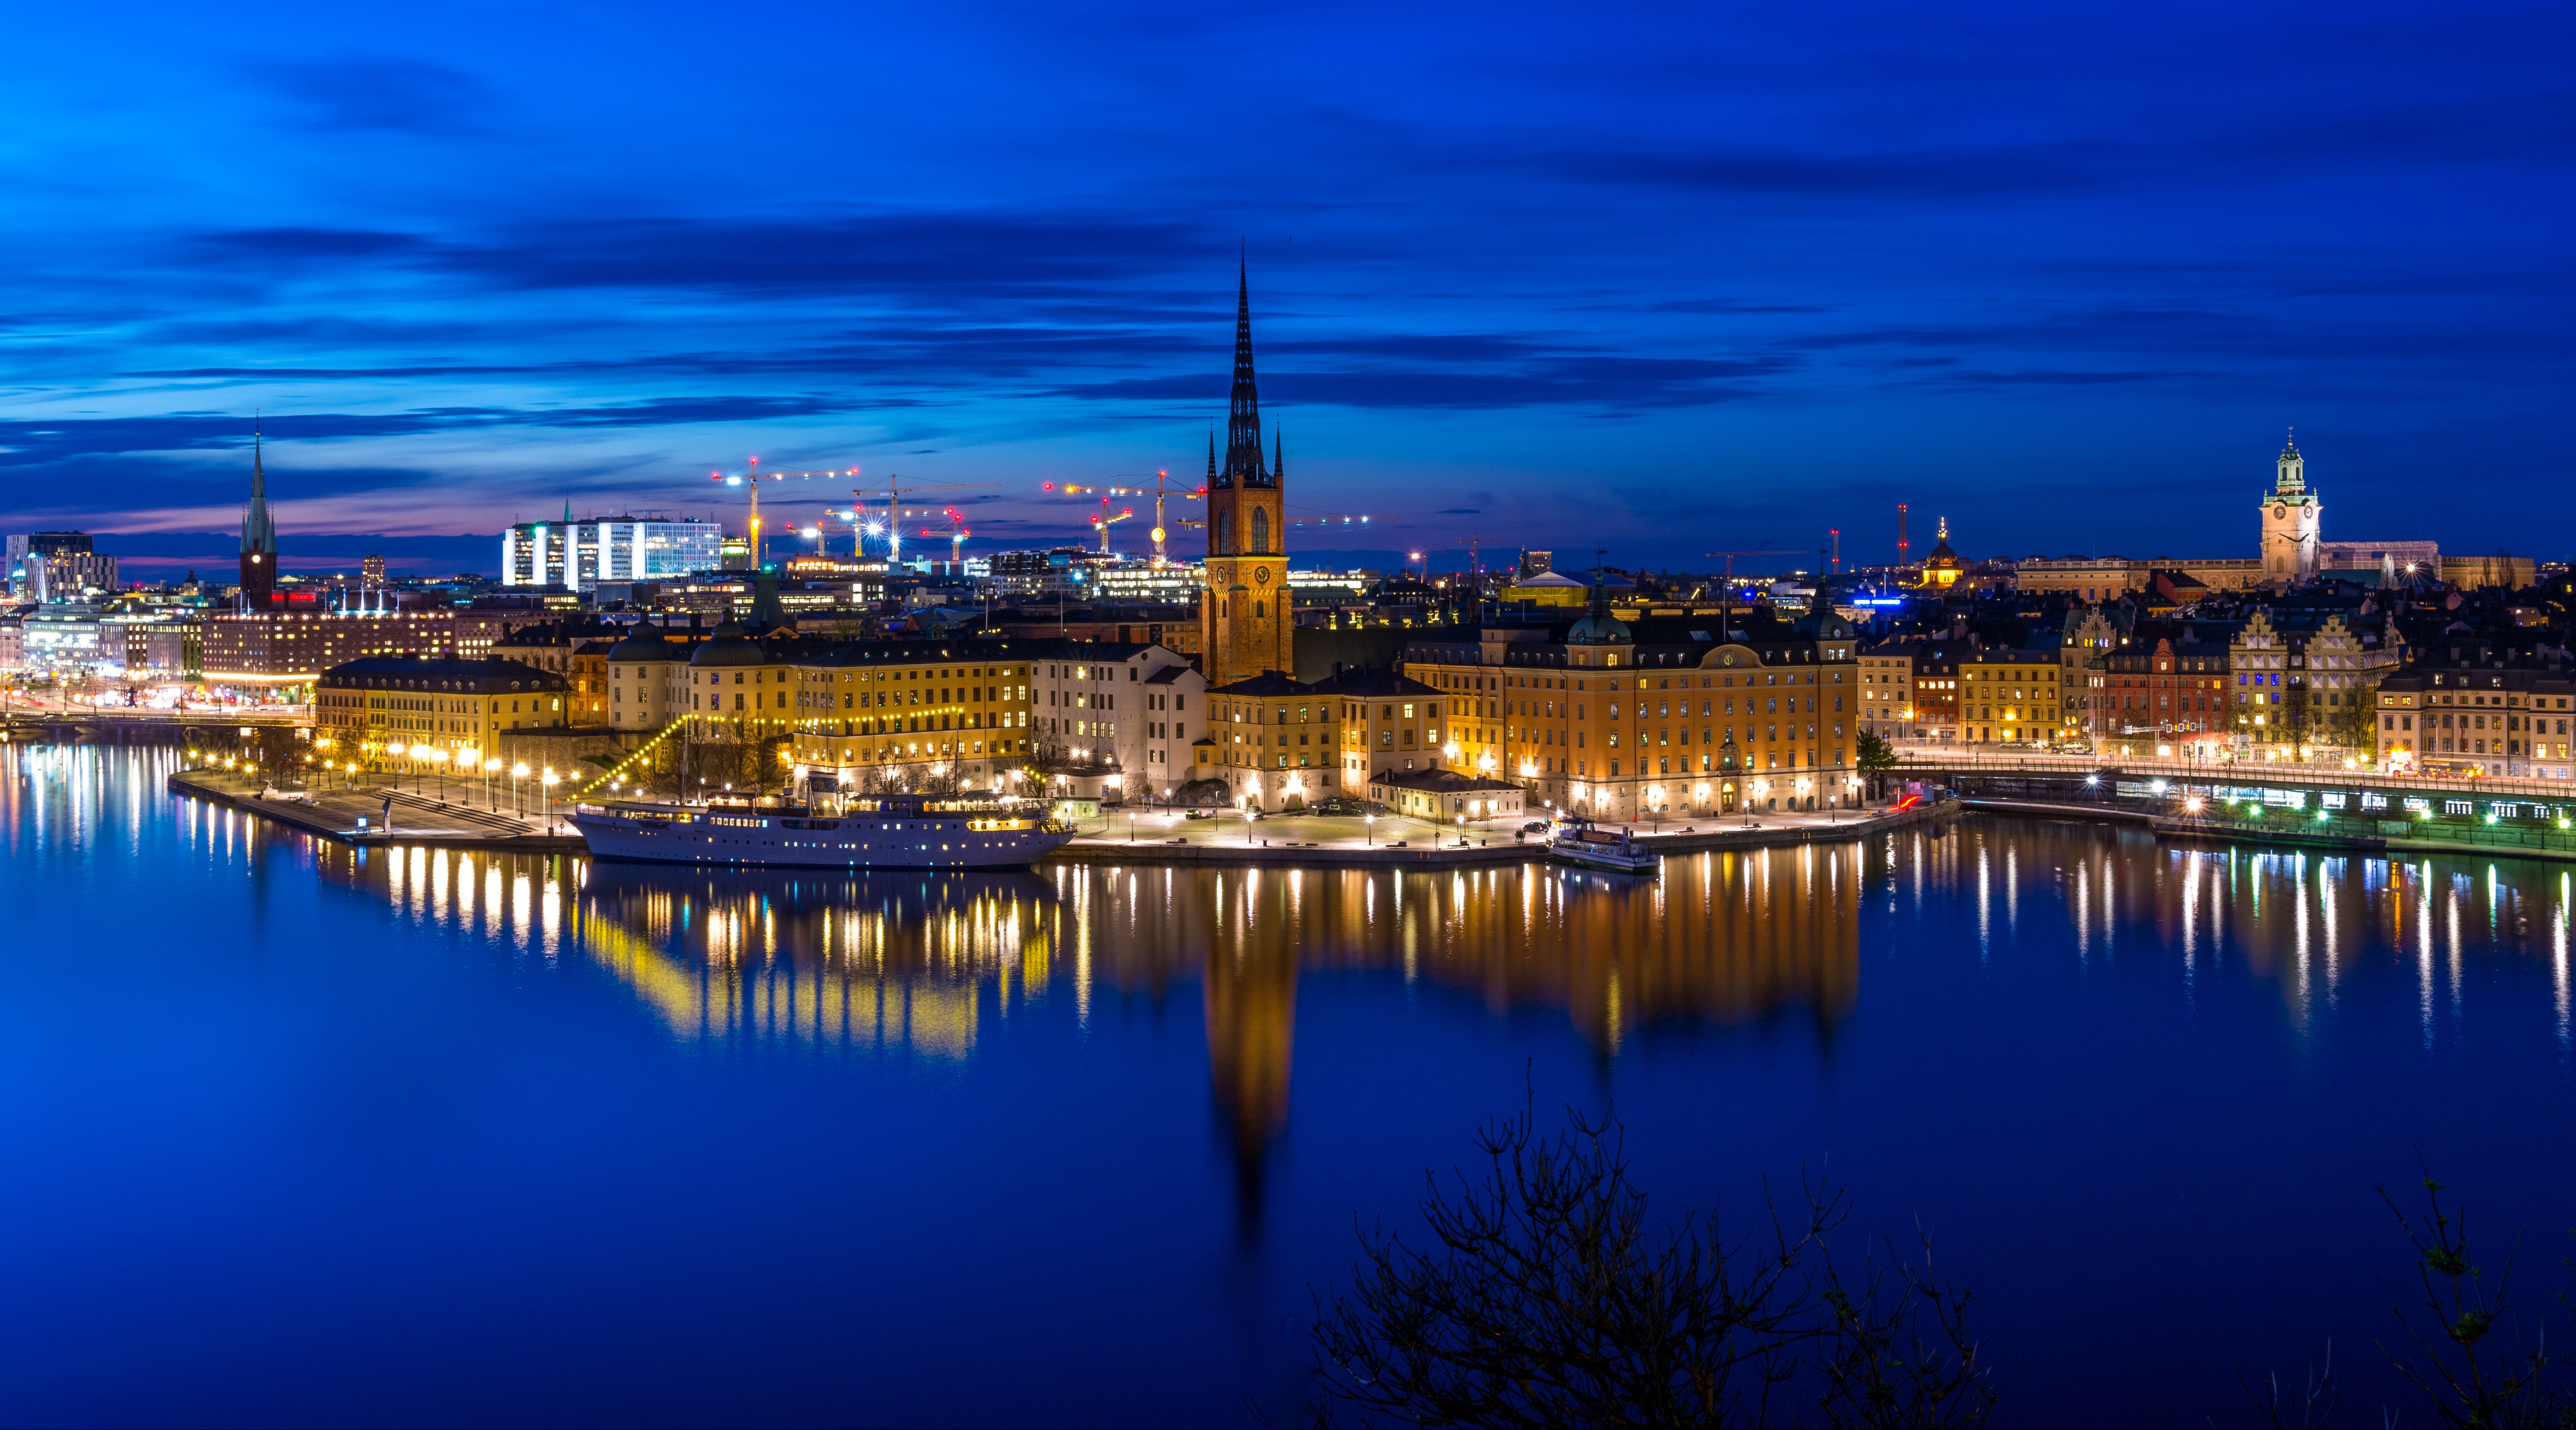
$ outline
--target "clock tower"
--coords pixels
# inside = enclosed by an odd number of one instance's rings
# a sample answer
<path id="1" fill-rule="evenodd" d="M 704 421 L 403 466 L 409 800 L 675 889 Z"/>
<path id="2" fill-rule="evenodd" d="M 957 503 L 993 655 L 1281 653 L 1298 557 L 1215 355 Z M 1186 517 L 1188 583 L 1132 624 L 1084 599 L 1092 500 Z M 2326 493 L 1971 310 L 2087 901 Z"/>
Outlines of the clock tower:
<path id="1" fill-rule="evenodd" d="M 2319 573 L 2322 500 L 2304 481 L 2304 459 L 2290 439 L 2277 460 L 2275 491 L 2262 500 L 2261 511 L 2261 553 L 2263 581 L 2269 584 L 2311 579 Z"/>
<path id="2" fill-rule="evenodd" d="M 1208 546 L 1201 609 L 1203 672 L 1212 688 L 1273 672 L 1293 674 L 1294 611 L 1286 580 L 1284 545 L 1284 443 L 1277 447 L 1265 467 L 1250 339 L 1248 273 L 1239 274 L 1238 317 L 1227 442 L 1221 467 L 1212 436 L 1206 494 Z"/>

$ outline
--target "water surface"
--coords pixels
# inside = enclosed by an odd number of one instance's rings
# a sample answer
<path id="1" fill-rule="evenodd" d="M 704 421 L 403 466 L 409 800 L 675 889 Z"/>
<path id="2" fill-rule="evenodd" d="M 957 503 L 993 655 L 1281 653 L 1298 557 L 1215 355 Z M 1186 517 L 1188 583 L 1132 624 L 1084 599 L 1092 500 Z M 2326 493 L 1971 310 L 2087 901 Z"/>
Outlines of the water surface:
<path id="1" fill-rule="evenodd" d="M 2298 1366 L 2333 1340 L 2353 1411 L 2394 1397 L 2368 1351 L 2405 1260 L 2371 1184 L 2411 1178 L 2418 1147 L 2500 1232 L 2528 1223 L 2538 1271 L 2575 1215 L 2566 867 L 2174 849 L 2101 827 L 1983 821 L 1859 845 L 1674 859 L 1657 885 L 1528 868 L 1433 874 L 1067 867 L 988 877 L 719 874 L 427 850 L 349 851 L 163 793 L 168 752 L 24 747 L 0 751 L 8 933 L 1 985 L 0 1414 L 13 1421 L 1280 1423 L 1301 1418 L 1310 1291 L 1348 1267 L 1355 1217 L 1408 1224 L 1425 1167 L 1455 1165 L 1477 1123 L 1522 1102 L 1619 1106 L 1645 1183 L 1673 1213 L 1826 1167 L 1880 1232 L 1929 1228 L 2007 1367 L 2009 1424 L 2241 1420 L 2235 1370 Z"/>

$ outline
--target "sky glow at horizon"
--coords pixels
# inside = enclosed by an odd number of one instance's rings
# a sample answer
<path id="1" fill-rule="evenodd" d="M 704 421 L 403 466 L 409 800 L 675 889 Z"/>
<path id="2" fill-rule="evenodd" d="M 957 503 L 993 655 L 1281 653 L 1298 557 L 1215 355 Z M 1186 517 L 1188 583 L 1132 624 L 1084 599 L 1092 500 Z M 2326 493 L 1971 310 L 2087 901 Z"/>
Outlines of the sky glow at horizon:
<path id="1" fill-rule="evenodd" d="M 1199 471 L 1224 411 L 1237 253 L 1249 255 L 1265 422 L 1283 433 L 1297 515 L 1368 512 L 1387 552 L 1607 548 L 1614 563 L 1708 568 L 1715 548 L 1820 548 L 1838 526 L 1847 560 L 1891 557 L 1896 502 L 1911 503 L 1917 547 L 1944 514 L 1965 554 L 2246 555 L 2284 428 L 2296 423 L 2332 540 L 2409 538 L 2563 559 L 2569 459 L 2555 436 L 2570 374 L 2570 14 L 2558 7 L 2068 13 L 2056 8 L 1619 11 L 1126 7 L 1100 13 L 989 5 L 903 11 L 466 5 L 430 24 L 338 8 L 62 10 L 26 16 L 8 88 L 7 397 L 0 435 L 12 530 L 79 524 L 183 560 L 239 520 L 252 410 L 264 410 L 272 499 L 290 563 L 351 564 L 314 533 L 386 532 L 452 565 L 453 537 L 574 510 L 720 513 L 709 468 L 847 469 L 948 483 L 982 550 L 1091 539 L 1083 504 L 1040 487 Z M 763 494 L 801 525 L 848 491 Z"/>

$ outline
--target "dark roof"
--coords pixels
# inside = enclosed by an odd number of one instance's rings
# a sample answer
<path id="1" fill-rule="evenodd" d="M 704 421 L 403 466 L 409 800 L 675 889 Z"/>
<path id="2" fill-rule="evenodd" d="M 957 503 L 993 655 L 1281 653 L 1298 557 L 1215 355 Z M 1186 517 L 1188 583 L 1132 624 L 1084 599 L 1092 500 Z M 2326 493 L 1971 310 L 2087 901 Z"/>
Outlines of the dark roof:
<path id="1" fill-rule="evenodd" d="M 1371 775 L 1369 783 L 1435 794 L 1461 794 L 1487 791 L 1522 790 L 1522 786 L 1512 781 L 1467 775 L 1451 769 L 1411 771 L 1383 771 Z"/>
<path id="2" fill-rule="evenodd" d="M 1438 697 L 1442 692 L 1422 682 L 1396 672 L 1380 668 L 1355 668 L 1345 670 L 1310 687 L 1316 693 L 1358 698 Z"/>
<path id="3" fill-rule="evenodd" d="M 1307 685 L 1279 671 L 1266 671 L 1259 675 L 1213 688 L 1207 693 L 1247 697 L 1293 697 L 1318 694 L 1318 687 Z"/>
<path id="4" fill-rule="evenodd" d="M 358 658 L 322 671 L 317 683 L 326 688 L 437 690 L 468 693 L 505 693 L 517 691 L 563 691 L 568 685 L 562 677 L 515 661 L 500 659 L 462 659 L 379 656 Z"/>
<path id="5" fill-rule="evenodd" d="M 644 662 L 669 661 L 685 658 L 683 649 L 669 641 L 659 629 L 650 625 L 640 625 L 609 648 L 608 660 L 622 662 Z"/>
<path id="6" fill-rule="evenodd" d="M 1194 667 L 1183 665 L 1168 665 L 1158 667 L 1144 677 L 1143 684 L 1168 684 L 1176 682 L 1182 675 L 1193 672 Z"/>
<path id="7" fill-rule="evenodd" d="M 1034 660 L 1039 643 L 1019 640 L 979 637 L 936 640 L 849 642 L 818 653 L 796 657 L 799 664 L 831 666 L 866 666 L 979 662 L 988 660 L 1018 663 Z"/>
<path id="8" fill-rule="evenodd" d="M 694 667 L 733 666 L 755 666 L 769 663 L 769 652 L 760 644 L 737 632 L 721 632 L 700 645 L 690 654 L 689 663 Z"/>

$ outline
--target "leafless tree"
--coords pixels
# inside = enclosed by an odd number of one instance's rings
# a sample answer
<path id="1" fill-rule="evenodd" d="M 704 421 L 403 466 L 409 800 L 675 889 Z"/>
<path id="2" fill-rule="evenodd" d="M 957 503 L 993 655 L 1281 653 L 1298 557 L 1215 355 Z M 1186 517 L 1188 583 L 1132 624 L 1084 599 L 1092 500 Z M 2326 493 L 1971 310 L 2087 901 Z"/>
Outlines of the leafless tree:
<path id="1" fill-rule="evenodd" d="M 1570 1112 L 1570 1130 L 1542 1139 L 1530 1111 L 1482 1129 L 1475 1140 L 1488 1165 L 1479 1179 L 1431 1177 L 1422 1207 L 1436 1250 L 1418 1250 L 1385 1231 L 1365 1232 L 1351 1289 L 1316 1301 L 1317 1419 L 1481 1427 L 1597 1425 L 1700 1426 L 1765 1423 L 1780 1412 L 1839 1426 L 1965 1426 L 1984 1422 L 1997 1393 L 1966 1322 L 1969 1293 L 1934 1276 L 1929 1257 L 1871 1256 L 1856 1280 L 1837 1270 L 1827 1240 L 1848 1215 L 1847 1197 L 1820 1183 L 1802 1186 L 1803 1206 L 1787 1213 L 1771 1197 L 1751 1232 L 1729 1243 L 1714 1212 L 1667 1226 L 1650 1222 L 1645 1194 L 1632 1184 L 1616 1114 L 1595 1121 Z"/>
<path id="2" fill-rule="evenodd" d="M 2403 1303 L 2392 1307 L 2413 1349 L 2379 1346 L 2395 1368 L 2430 1399 L 2441 1425 L 2489 1430 L 2576 1426 L 2576 1401 L 2561 1387 L 2543 1382 L 2555 1359 L 2540 1338 L 2527 1347 L 2499 1351 L 2484 1344 L 2508 1311 L 2514 1256 L 2509 1252 L 2491 1285 L 2472 1255 L 2466 1213 L 2443 1205 L 2444 1186 L 2428 1174 L 2421 1179 L 2426 1203 L 2423 1213 L 2409 1217 L 2383 1185 L 2377 1189 L 2414 1249 L 2421 1302 L 2413 1313 Z"/>

